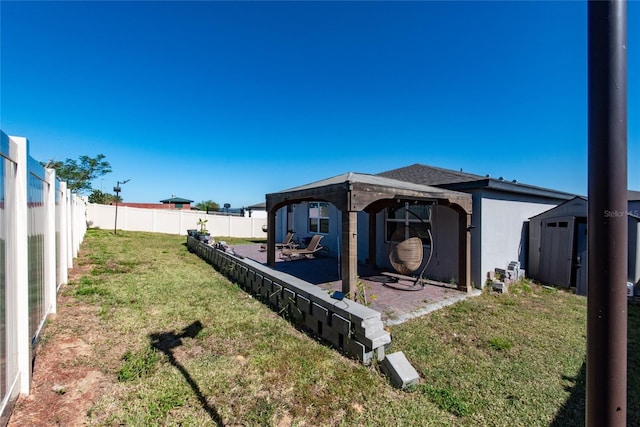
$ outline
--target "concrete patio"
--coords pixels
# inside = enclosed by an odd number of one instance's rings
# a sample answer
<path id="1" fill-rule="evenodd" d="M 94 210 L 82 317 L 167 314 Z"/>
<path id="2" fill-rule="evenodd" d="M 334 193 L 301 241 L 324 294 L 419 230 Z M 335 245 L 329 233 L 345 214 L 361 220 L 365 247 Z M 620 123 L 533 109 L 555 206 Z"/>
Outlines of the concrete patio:
<path id="1" fill-rule="evenodd" d="M 364 284 L 368 297 L 375 296 L 371 301 L 369 307 L 381 313 L 382 319 L 386 325 L 393 325 L 402 323 L 410 319 L 417 317 L 472 296 L 479 295 L 480 290 L 474 290 L 470 293 L 458 291 L 454 285 L 446 284 L 427 284 L 423 287 L 413 285 L 412 281 L 400 280 L 394 283 L 389 276 L 382 275 L 380 271 L 373 271 L 367 265 L 358 264 L 358 277 Z M 278 250 L 275 270 L 287 273 L 327 290 L 341 290 L 340 267 L 338 258 L 332 257 L 319 257 L 289 261 L 281 258 Z M 235 254 L 266 265 L 268 252 L 261 250 L 261 244 L 250 245 L 237 245 L 231 247 Z"/>

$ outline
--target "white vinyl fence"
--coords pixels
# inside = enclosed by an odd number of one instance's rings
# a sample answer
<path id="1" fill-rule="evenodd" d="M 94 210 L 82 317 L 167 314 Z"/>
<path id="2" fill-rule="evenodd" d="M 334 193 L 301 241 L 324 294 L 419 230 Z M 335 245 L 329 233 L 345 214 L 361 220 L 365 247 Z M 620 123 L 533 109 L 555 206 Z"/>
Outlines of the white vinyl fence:
<path id="1" fill-rule="evenodd" d="M 54 170 L 44 168 L 28 154 L 28 142 L 26 138 L 9 136 L 0 130 L 0 425 L 6 425 L 12 407 L 19 394 L 29 394 L 34 345 L 48 314 L 56 312 L 56 298 L 58 287 L 67 281 L 67 273 L 78 251 L 86 229 L 86 205 L 81 199 L 67 190 L 66 183 L 56 180 Z"/>
<path id="2" fill-rule="evenodd" d="M 197 224 L 199 219 L 207 219 L 206 228 L 213 236 L 222 236 L 248 238 L 266 238 L 267 234 L 262 228 L 267 224 L 267 217 L 243 217 L 231 215 L 219 215 L 207 214 L 200 211 L 138 208 L 123 206 L 117 206 L 117 230 L 143 231 L 173 234 L 181 234 L 186 235 L 188 229 L 200 229 Z M 116 230 L 116 205 L 90 204 L 87 211 L 87 223 L 89 227 Z"/>

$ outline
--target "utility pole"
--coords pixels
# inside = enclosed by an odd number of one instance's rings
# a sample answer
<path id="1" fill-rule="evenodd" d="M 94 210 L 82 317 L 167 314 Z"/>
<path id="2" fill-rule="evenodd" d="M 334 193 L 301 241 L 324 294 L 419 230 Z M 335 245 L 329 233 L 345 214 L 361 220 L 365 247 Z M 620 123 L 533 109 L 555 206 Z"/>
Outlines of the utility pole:
<path id="1" fill-rule="evenodd" d="M 627 9 L 625 0 L 600 1 L 590 0 L 588 4 L 588 256 L 587 333 L 586 390 L 586 426 L 626 426 L 627 400 L 627 298 L 626 294 L 628 237 L 627 230 L 627 61 Z"/>
<path id="2" fill-rule="evenodd" d="M 119 193 L 121 192 L 121 188 L 120 186 L 121 184 L 125 184 L 131 180 L 129 179 L 122 181 L 117 181 L 117 185 L 113 189 L 116 194 L 115 203 L 116 203 L 115 208 L 115 217 L 114 234 L 117 235 L 117 221 L 118 205 Z"/>

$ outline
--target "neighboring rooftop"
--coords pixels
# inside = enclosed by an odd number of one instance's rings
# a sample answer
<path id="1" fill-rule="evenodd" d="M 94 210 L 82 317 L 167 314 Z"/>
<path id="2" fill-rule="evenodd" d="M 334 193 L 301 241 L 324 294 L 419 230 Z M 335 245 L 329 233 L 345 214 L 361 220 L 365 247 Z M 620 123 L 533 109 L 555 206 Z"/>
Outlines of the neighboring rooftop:
<path id="1" fill-rule="evenodd" d="M 254 204 L 246 207 L 249 209 L 254 210 L 266 210 L 266 202 L 262 202 L 260 203 Z"/>
<path id="2" fill-rule="evenodd" d="M 171 197 L 173 198 L 166 199 L 159 201 L 162 203 L 166 203 L 185 204 L 189 204 L 193 202 L 193 200 L 190 200 L 178 197 Z"/>
<path id="3" fill-rule="evenodd" d="M 628 201 L 640 201 L 640 191 L 628 190 Z"/>

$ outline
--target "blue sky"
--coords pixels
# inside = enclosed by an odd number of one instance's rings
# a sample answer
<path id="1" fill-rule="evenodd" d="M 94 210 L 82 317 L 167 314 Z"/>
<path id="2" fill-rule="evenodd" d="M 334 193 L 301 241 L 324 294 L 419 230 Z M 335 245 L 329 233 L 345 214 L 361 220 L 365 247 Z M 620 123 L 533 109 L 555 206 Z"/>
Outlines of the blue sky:
<path id="1" fill-rule="evenodd" d="M 110 192 L 117 180 L 131 179 L 120 193 L 127 202 L 155 202 L 173 195 L 199 201 L 208 199 L 238 207 L 264 202 L 264 195 L 350 171 L 370 174 L 419 163 L 508 179 L 580 194 L 587 194 L 587 1 L 555 2 L 96 2 L 0 2 L 0 127 L 5 133 L 29 138 L 31 155 L 41 161 L 105 154 L 114 171 L 93 183 L 95 188 Z M 628 2 L 629 188 L 640 189 L 640 1 Z"/>

